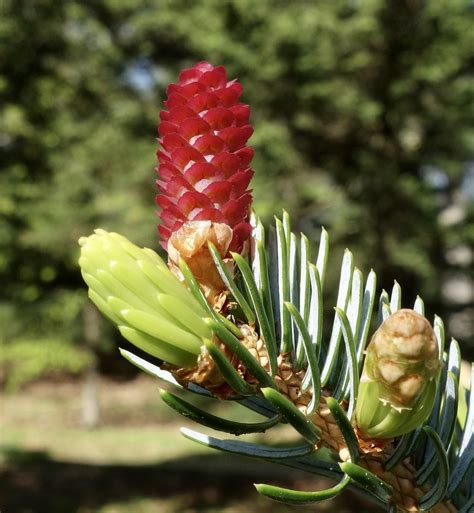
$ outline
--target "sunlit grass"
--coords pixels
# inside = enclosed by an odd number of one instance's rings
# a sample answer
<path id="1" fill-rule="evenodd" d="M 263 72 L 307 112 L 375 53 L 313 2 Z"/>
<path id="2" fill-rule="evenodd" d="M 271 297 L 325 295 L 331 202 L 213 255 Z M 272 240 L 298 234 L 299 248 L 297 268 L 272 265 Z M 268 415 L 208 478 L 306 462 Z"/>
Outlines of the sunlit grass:
<path id="1" fill-rule="evenodd" d="M 45 451 L 52 458 L 83 463 L 134 464 L 150 464 L 162 460 L 208 450 L 203 447 L 192 443 L 179 436 L 173 428 L 147 427 L 139 429 L 128 427 L 112 427 L 100 428 L 93 431 L 78 428 L 66 429 L 57 428 L 44 431 L 37 431 L 33 428 L 10 428 L 2 429 L 0 448 L 19 449 L 26 451 Z"/>
<path id="2" fill-rule="evenodd" d="M 220 453 L 191 442 L 180 435 L 179 426 L 185 426 L 203 431 L 207 430 L 189 422 L 167 407 L 159 398 L 157 381 L 144 375 L 135 381 L 119 383 L 102 380 L 98 386 L 101 413 L 99 426 L 91 430 L 81 426 L 81 383 L 41 383 L 1 398 L 0 427 L 0 481 L 3 487 L 0 508 L 7 506 L 16 513 L 153 513 L 279 513 L 314 511 L 328 511 L 329 505 L 295 508 L 269 501 L 256 493 L 251 483 L 265 481 L 307 489 L 313 487 L 320 489 L 325 486 L 321 479 L 267 463 Z M 258 420 L 262 418 L 235 404 L 205 400 L 195 397 L 201 407 L 212 407 L 214 412 L 234 420 Z M 267 441 L 282 443 L 295 438 L 291 429 L 282 428 L 267 434 Z M 337 511 L 347 513 L 351 511 L 343 501 L 337 501 Z M 226 439 L 230 435 L 213 433 Z M 263 435 L 253 435 L 254 439 Z"/>
<path id="3" fill-rule="evenodd" d="M 31 451 L 44 451 L 51 458 L 85 463 L 132 464 L 146 464 L 207 450 L 203 447 L 192 443 L 178 435 L 176 422 L 185 426 L 186 422 L 176 416 L 160 401 L 156 384 L 145 376 L 132 383 L 114 384 L 103 381 L 99 387 L 101 415 L 97 428 L 91 429 L 80 426 L 81 384 L 61 384 L 50 386 L 46 385 L 3 397 L 0 449 Z"/>

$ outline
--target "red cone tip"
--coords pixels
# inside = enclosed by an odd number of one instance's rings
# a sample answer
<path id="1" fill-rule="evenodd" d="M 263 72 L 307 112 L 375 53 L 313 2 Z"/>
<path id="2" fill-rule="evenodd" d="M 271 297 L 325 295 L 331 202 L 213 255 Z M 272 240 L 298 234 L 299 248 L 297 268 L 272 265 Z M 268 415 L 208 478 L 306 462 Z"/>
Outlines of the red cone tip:
<path id="1" fill-rule="evenodd" d="M 252 196 L 248 187 L 254 171 L 249 167 L 254 151 L 246 145 L 254 130 L 249 124 L 250 109 L 248 105 L 238 102 L 244 88 L 234 80 L 228 82 L 225 67 L 215 67 L 207 62 L 199 62 L 194 67 L 180 72 L 178 84 L 169 84 L 167 91 L 166 110 L 161 110 L 158 130 L 161 149 L 158 153 L 157 184 L 160 191 L 156 198 L 157 204 L 161 207 L 159 232 L 162 239 L 162 245 L 166 248 L 169 237 L 187 221 L 206 220 L 227 224 L 233 229 L 233 237 L 229 250 L 239 252 L 250 235 L 249 215 Z"/>

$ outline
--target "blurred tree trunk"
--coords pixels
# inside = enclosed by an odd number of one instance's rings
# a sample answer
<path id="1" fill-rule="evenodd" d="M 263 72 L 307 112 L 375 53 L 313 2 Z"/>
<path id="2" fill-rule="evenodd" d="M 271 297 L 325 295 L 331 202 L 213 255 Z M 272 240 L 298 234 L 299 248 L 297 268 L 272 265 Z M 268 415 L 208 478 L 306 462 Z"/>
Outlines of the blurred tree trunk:
<path id="1" fill-rule="evenodd" d="M 89 350 L 92 356 L 91 362 L 84 374 L 83 390 L 82 395 L 81 424 L 86 427 L 91 428 L 96 427 L 99 421 L 98 380 L 99 380 L 98 365 L 98 360 L 96 354 L 97 347 L 100 339 L 100 328 L 101 320 L 97 310 L 90 302 L 86 302 L 83 313 L 85 343 Z"/>

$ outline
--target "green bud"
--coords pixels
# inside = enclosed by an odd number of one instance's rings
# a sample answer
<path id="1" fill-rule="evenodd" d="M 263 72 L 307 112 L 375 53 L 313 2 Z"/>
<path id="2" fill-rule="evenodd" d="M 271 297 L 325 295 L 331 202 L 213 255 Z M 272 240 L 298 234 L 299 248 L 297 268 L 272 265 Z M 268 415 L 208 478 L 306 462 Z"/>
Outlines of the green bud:
<path id="1" fill-rule="evenodd" d="M 437 380 L 441 366 L 437 342 L 432 328 L 428 320 L 413 310 L 402 309 L 389 316 L 375 333 L 368 347 L 359 389 L 356 411 L 356 419 L 358 427 L 363 436 L 369 438 L 392 438 L 411 431 L 422 424 L 430 414 L 435 399 Z"/>
<path id="2" fill-rule="evenodd" d="M 81 253 L 79 261 L 84 279 L 89 287 L 89 296 L 102 313 L 117 325 L 122 335 L 133 344 L 142 350 L 169 363 L 182 367 L 193 367 L 196 363 L 204 340 L 212 337 L 212 331 L 204 321 L 208 314 L 194 297 L 169 270 L 165 262 L 152 250 L 139 248 L 121 235 L 97 229 L 94 234 L 80 239 Z"/>

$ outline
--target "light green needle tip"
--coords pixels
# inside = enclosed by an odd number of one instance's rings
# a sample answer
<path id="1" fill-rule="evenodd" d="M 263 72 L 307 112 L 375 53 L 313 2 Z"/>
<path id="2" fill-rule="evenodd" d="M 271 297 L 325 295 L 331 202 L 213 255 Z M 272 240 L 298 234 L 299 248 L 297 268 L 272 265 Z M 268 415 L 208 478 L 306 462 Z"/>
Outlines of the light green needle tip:
<path id="1" fill-rule="evenodd" d="M 123 336 L 133 344 L 153 356 L 182 367 L 190 367 L 195 365 L 204 339 L 212 337 L 212 330 L 204 321 L 205 311 L 188 289 L 173 275 L 159 255 L 149 249 L 140 248 L 120 235 L 97 228 L 91 236 L 80 238 L 81 254 L 79 261 L 84 278 L 88 285 L 90 298 L 103 313 L 118 326 Z"/>

